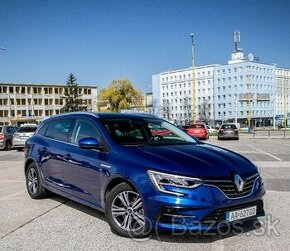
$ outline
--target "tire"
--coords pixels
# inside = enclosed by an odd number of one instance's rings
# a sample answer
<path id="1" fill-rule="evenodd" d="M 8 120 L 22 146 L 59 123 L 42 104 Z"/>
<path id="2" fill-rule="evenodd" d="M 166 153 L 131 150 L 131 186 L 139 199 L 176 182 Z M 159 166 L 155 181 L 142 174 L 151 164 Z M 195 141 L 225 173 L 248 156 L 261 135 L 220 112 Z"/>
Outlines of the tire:
<path id="1" fill-rule="evenodd" d="M 106 218 L 113 232 L 120 236 L 132 238 L 140 238 L 145 237 L 150 233 L 145 229 L 147 229 L 143 205 L 140 195 L 127 183 L 121 183 L 112 189 L 108 194 L 106 198 L 106 206 L 105 210 Z"/>
<path id="2" fill-rule="evenodd" d="M 26 185 L 27 191 L 31 198 L 35 199 L 39 199 L 46 198 L 47 196 L 47 191 L 42 185 L 42 184 L 38 171 L 37 167 L 35 163 L 30 163 L 25 173 L 26 179 Z"/>
<path id="3" fill-rule="evenodd" d="M 7 140 L 5 144 L 5 148 L 3 148 L 7 151 L 10 151 L 12 147 L 12 144 L 10 140 Z"/>
<path id="4" fill-rule="evenodd" d="M 20 147 L 22 148 L 16 147 L 18 148 L 14 148 L 18 151 L 23 151 L 24 148 Z"/>

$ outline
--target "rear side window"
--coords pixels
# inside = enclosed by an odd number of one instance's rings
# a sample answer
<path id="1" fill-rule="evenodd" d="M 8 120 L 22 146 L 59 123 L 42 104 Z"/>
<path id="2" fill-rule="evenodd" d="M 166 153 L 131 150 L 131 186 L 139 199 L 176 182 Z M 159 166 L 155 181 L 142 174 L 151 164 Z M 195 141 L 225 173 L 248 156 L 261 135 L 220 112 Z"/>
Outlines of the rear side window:
<path id="1" fill-rule="evenodd" d="M 73 123 L 73 119 L 63 119 L 59 120 L 55 120 L 51 122 L 50 123 L 48 128 L 45 134 L 46 137 L 61 141 L 66 142 L 70 141 L 69 140 L 69 134 Z"/>
<path id="2" fill-rule="evenodd" d="M 49 123 L 45 123 L 40 125 L 40 129 L 38 130 L 38 134 L 42 136 L 45 136 L 45 134 L 47 130 L 48 126 L 49 128 Z"/>
<path id="3" fill-rule="evenodd" d="M 37 128 L 38 127 L 30 126 L 28 127 L 20 127 L 17 132 L 24 132 L 22 133 L 27 132 L 25 133 L 35 132 Z"/>
<path id="4" fill-rule="evenodd" d="M 222 125 L 221 129 L 236 129 L 238 128 L 234 125 Z"/>
<path id="5" fill-rule="evenodd" d="M 191 128 L 204 128 L 206 127 L 202 124 L 195 124 L 190 127 Z"/>

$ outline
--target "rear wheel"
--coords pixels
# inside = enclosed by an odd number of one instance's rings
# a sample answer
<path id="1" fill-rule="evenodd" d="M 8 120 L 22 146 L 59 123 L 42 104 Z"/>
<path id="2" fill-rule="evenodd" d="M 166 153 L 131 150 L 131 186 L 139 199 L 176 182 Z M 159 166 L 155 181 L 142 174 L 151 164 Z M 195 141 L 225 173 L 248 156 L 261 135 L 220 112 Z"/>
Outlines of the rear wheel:
<path id="1" fill-rule="evenodd" d="M 149 234 L 146 231 L 146 224 L 144 210 L 142 201 L 140 196 L 129 184 L 125 183 L 121 183 L 112 189 L 109 193 L 106 200 L 106 217 L 109 224 L 114 232 L 119 235 L 125 237 L 136 238 L 140 238 L 144 237 Z"/>
<path id="2" fill-rule="evenodd" d="M 17 147 L 16 150 L 19 151 L 23 151 L 24 148 L 22 146 L 21 148 Z"/>
<path id="3" fill-rule="evenodd" d="M 40 177 L 36 166 L 35 163 L 30 163 L 26 171 L 26 184 L 27 190 L 31 198 L 36 199 L 41 199 L 47 197 L 47 191 L 42 185 Z"/>

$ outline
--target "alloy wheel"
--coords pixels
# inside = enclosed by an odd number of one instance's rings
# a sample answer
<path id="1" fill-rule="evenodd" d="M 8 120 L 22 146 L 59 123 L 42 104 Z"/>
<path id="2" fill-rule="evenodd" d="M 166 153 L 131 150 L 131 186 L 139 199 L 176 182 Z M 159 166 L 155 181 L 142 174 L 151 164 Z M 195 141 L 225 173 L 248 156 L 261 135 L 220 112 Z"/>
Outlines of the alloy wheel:
<path id="1" fill-rule="evenodd" d="M 31 194 L 33 194 L 33 195 L 37 193 L 38 187 L 38 178 L 36 170 L 34 168 L 30 168 L 27 175 L 28 181 L 28 188 Z"/>
<path id="2" fill-rule="evenodd" d="M 123 191 L 116 196 L 112 202 L 111 211 L 114 222 L 121 228 L 126 231 L 130 231 L 134 232 L 144 228 L 145 224 L 145 219 L 143 206 L 142 201 L 140 197 L 136 192 L 132 191 Z"/>

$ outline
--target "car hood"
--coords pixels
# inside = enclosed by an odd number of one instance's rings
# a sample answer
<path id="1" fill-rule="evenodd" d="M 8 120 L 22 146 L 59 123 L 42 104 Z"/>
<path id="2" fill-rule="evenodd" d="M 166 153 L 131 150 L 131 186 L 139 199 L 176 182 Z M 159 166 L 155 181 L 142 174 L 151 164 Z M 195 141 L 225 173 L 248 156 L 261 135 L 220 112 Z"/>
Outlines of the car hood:
<path id="1" fill-rule="evenodd" d="M 160 171 L 198 177 L 202 178 L 231 177 L 235 174 L 239 174 L 243 177 L 256 173 L 257 169 L 249 160 L 242 156 L 229 150 L 218 147 L 208 144 L 198 144 L 196 145 L 183 145 L 161 146 L 144 147 L 140 148 L 141 154 L 147 161 L 147 163 L 152 169 Z"/>

